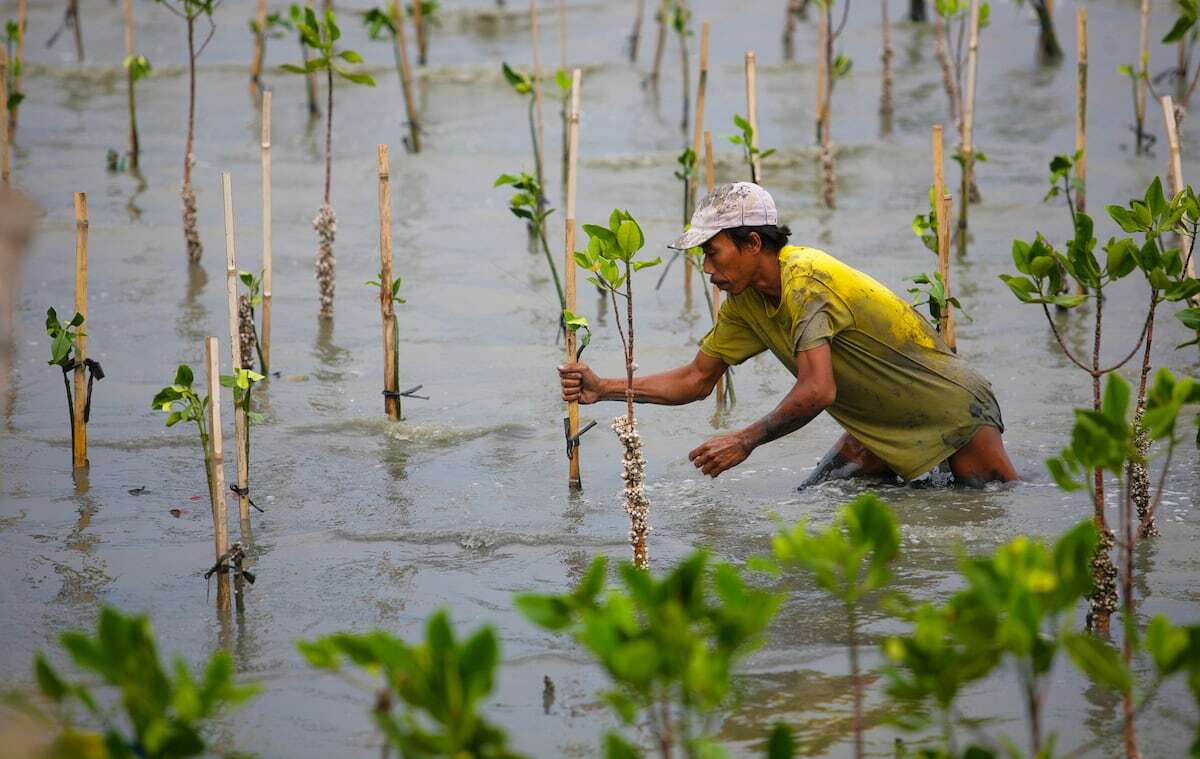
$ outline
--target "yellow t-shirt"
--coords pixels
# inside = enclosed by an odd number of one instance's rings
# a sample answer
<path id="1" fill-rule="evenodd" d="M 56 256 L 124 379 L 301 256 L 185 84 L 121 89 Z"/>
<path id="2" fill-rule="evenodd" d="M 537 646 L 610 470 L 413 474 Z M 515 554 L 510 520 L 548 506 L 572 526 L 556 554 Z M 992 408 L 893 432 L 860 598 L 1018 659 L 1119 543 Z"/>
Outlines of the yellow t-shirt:
<path id="1" fill-rule="evenodd" d="M 789 245 L 780 252 L 782 294 L 779 306 L 774 306 L 752 287 L 724 301 L 713 329 L 702 339 L 700 350 L 733 366 L 769 348 L 794 376 L 796 354 L 829 342 L 837 396 L 827 411 L 853 436 L 906 480 L 924 474 L 966 444 L 983 424 L 1004 430 L 999 408 L 989 383 L 947 347 L 931 324 L 908 303 L 875 280 L 817 249 Z"/>

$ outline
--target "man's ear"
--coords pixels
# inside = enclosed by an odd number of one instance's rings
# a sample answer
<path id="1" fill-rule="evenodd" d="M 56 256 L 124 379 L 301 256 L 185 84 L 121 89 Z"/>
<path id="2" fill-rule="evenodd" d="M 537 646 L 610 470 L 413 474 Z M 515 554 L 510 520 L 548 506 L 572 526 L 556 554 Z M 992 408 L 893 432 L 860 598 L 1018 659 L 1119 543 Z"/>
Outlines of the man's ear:
<path id="1" fill-rule="evenodd" d="M 763 241 L 758 232 L 750 232 L 749 243 L 755 255 L 763 251 Z"/>

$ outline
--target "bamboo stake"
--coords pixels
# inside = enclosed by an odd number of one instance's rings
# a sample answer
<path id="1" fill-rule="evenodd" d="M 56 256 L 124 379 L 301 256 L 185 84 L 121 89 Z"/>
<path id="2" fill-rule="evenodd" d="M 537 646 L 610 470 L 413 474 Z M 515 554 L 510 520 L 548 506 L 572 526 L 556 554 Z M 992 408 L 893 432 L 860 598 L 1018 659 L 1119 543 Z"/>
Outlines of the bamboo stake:
<path id="1" fill-rule="evenodd" d="M 693 154 L 695 161 L 689 181 L 688 195 L 689 205 L 689 218 L 696 205 L 700 155 L 702 145 L 706 91 L 711 23 L 706 19 L 702 25 L 700 49 L 700 64 L 698 81 L 693 142 Z M 684 253 L 684 284 L 685 300 L 690 303 L 692 291 L 692 262 L 690 257 Z"/>
<path id="2" fill-rule="evenodd" d="M 657 85 L 665 43 L 667 20 L 669 4 L 669 0 L 662 0 L 657 18 L 658 26 L 653 66 L 649 79 L 650 84 Z"/>
<path id="3" fill-rule="evenodd" d="M 0 125 L 8 122 L 9 117 L 7 105 L 8 98 L 7 85 L 7 58 L 5 49 L 0 45 Z M 8 129 L 0 129 L 0 185 L 7 187 L 10 183 L 10 156 L 9 133 Z"/>
<path id="4" fill-rule="evenodd" d="M 715 186 L 715 178 L 713 152 L 712 135 L 710 131 L 704 131 L 705 168 L 707 192 L 711 194 Z M 710 303 L 710 313 L 714 326 L 718 320 L 721 292 L 714 284 L 711 288 Z M 724 407 L 726 394 L 724 373 L 718 378 L 715 388 L 716 404 L 719 409 Z"/>
<path id="5" fill-rule="evenodd" d="M 378 197 L 380 257 L 381 261 L 379 294 L 383 332 L 384 392 L 394 394 L 398 392 L 397 355 L 396 351 L 397 329 L 391 286 L 393 280 L 391 218 L 390 172 L 387 144 L 379 144 L 377 150 L 378 172 Z M 399 421 L 402 415 L 401 402 L 398 395 L 385 394 L 385 412 L 390 420 Z"/>
<path id="6" fill-rule="evenodd" d="M 572 84 L 568 134 L 568 153 L 565 209 L 565 249 L 564 253 L 565 277 L 565 300 L 567 309 L 574 312 L 576 308 L 576 266 L 573 259 L 576 237 L 576 207 L 581 79 L 581 69 L 574 69 L 572 73 Z M 568 485 L 571 490 L 581 490 L 580 451 L 578 444 L 572 448 L 569 466 Z M 568 435 L 573 438 L 579 431 L 579 402 L 569 402 L 568 407 Z M 576 332 L 568 330 L 566 334 L 565 358 L 567 362 L 577 361 Z"/>
<path id="7" fill-rule="evenodd" d="M 962 185 L 960 189 L 960 214 L 958 222 L 957 253 L 964 256 L 967 248 L 968 209 L 974 184 L 973 175 L 973 122 L 977 73 L 980 5 L 978 0 L 971 0 L 967 60 L 966 84 L 962 104 L 962 143 L 961 147 L 962 165 Z"/>
<path id="8" fill-rule="evenodd" d="M 250 92 L 252 100 L 259 94 L 261 86 L 261 75 L 265 53 L 266 0 L 258 0 L 256 17 L 257 31 L 255 37 L 255 47 L 251 65 Z M 128 7 L 129 0 L 125 0 Z"/>
<path id="9" fill-rule="evenodd" d="M 1161 102 L 1169 150 L 1168 179 L 1172 195 L 1182 192 L 1185 188 L 1181 158 L 1181 148 L 1178 133 L 1173 100 L 1171 96 L 1162 96 Z M 1191 249 L 1191 239 L 1186 233 L 1180 233 L 1180 247 L 1184 252 Z M 1187 276 L 1192 278 L 1196 276 L 1195 258 L 1187 258 Z M 1200 296 L 1194 296 L 1190 301 L 1193 306 L 1200 306 Z"/>
<path id="10" fill-rule="evenodd" d="M 425 66 L 427 62 L 427 46 L 426 31 L 423 16 L 422 0 L 413 0 L 412 5 L 412 16 L 418 50 L 418 66 Z"/>
<path id="11" fill-rule="evenodd" d="M 74 196 L 74 205 L 76 225 L 75 310 L 85 318 L 84 328 L 77 331 L 75 343 L 74 394 L 73 469 L 78 470 L 90 467 L 87 452 L 87 434 L 85 418 L 87 384 L 85 363 L 87 356 L 87 333 L 91 329 L 86 320 L 88 315 L 88 252 L 89 216 L 86 193 L 76 192 Z"/>
<path id="12" fill-rule="evenodd" d="M 225 480 L 221 415 L 219 342 L 217 337 L 210 336 L 205 339 L 208 393 L 210 401 L 208 405 L 207 416 L 209 435 L 209 447 L 210 477 L 213 485 L 211 495 L 211 507 L 214 524 L 214 545 L 215 557 L 218 561 L 229 551 L 228 518 L 225 494 L 226 484 Z M 228 574 L 218 571 L 218 598 L 217 605 L 219 610 L 229 610 L 230 592 Z"/>
<path id="13" fill-rule="evenodd" d="M 241 355 L 237 289 L 238 275 L 235 250 L 235 226 L 233 212 L 231 177 L 230 172 L 222 172 L 226 253 L 226 284 L 229 320 L 231 359 L 231 373 L 234 377 L 247 359 Z M 249 474 L 246 413 L 242 404 L 234 402 L 234 413 L 237 480 L 238 489 L 246 494 L 239 494 L 239 519 L 245 523 L 249 518 L 248 478 Z"/>
<path id="14" fill-rule="evenodd" d="M 544 181 L 544 120 L 541 83 L 542 74 L 540 62 L 540 45 L 537 20 L 538 16 L 536 0 L 530 0 L 531 42 L 533 77 L 533 92 L 535 105 L 537 142 L 536 169 L 537 179 L 542 192 L 538 198 L 538 207 L 540 211 L 543 206 L 545 188 Z"/>
<path id="15" fill-rule="evenodd" d="M 933 207 L 938 216 L 942 216 L 938 201 L 944 194 L 944 174 L 943 129 L 940 124 L 934 124 L 931 130 L 932 161 L 934 181 L 934 202 Z"/>
<path id="16" fill-rule="evenodd" d="M 21 84 L 24 62 L 24 46 L 27 22 L 26 21 L 26 0 L 18 0 L 18 15 L 17 22 L 18 34 L 16 44 L 15 59 L 18 66 L 14 72 L 13 83 L 14 92 L 22 92 Z M 19 110 L 19 105 L 9 114 L 9 132 L 10 140 L 16 129 Z"/>
<path id="17" fill-rule="evenodd" d="M 758 153 L 759 137 L 759 129 L 757 115 L 757 88 L 756 57 L 754 52 L 746 52 L 745 57 L 745 80 L 747 104 L 747 117 L 751 127 L 751 151 L 752 155 L 751 164 L 752 175 L 751 182 L 761 184 L 761 160 Z"/>
<path id="18" fill-rule="evenodd" d="M 394 36 L 394 51 L 400 70 L 402 87 L 409 127 L 409 137 L 408 141 L 409 149 L 414 153 L 420 153 L 419 123 L 413 95 L 411 77 L 408 60 L 407 49 L 404 27 L 404 19 L 403 0 L 395 0 L 392 4 L 392 19 L 395 29 Z"/>
<path id="19" fill-rule="evenodd" d="M 263 374 L 268 376 L 270 363 L 271 312 L 272 302 L 272 254 L 273 242 L 272 238 L 271 151 L 271 126 L 272 92 L 264 89 L 262 100 L 261 152 L 262 176 L 262 243 L 263 277 L 261 355 Z"/>
<path id="20" fill-rule="evenodd" d="M 637 0 L 636 5 L 634 24 L 629 39 L 630 48 L 629 51 L 631 63 L 636 63 L 637 59 L 641 30 L 643 23 L 645 0 Z"/>
<path id="21" fill-rule="evenodd" d="M 129 65 L 127 73 L 129 124 L 129 140 L 130 168 L 135 172 L 139 169 L 140 147 L 136 116 L 136 99 L 133 66 Z M 134 33 L 132 0 L 123 0 L 123 17 L 125 41 L 126 58 L 131 64 L 134 54 Z"/>
<path id="22" fill-rule="evenodd" d="M 1140 9 L 1139 46 L 1138 61 L 1136 70 L 1138 75 L 1135 92 L 1136 142 L 1136 152 L 1140 155 L 1143 151 L 1143 139 L 1145 132 L 1145 104 L 1147 89 L 1147 74 L 1149 55 L 1149 28 L 1151 8 L 1151 0 L 1141 0 Z"/>
<path id="23" fill-rule="evenodd" d="M 938 211 L 938 228 L 937 232 L 938 242 L 938 259 L 939 273 L 943 281 L 944 295 L 947 301 L 939 321 L 939 331 L 949 348 L 953 351 L 957 351 L 955 326 L 952 307 L 948 301 L 951 296 L 950 267 L 949 251 L 950 247 L 949 219 L 952 212 L 952 196 L 948 193 L 941 195 L 941 202 Z"/>

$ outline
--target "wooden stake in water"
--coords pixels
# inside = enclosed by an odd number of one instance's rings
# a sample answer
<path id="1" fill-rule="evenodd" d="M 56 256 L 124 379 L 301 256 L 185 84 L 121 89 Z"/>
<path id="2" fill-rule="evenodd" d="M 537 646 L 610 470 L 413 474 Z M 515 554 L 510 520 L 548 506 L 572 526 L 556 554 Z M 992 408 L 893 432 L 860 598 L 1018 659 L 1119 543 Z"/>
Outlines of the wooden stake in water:
<path id="1" fill-rule="evenodd" d="M 272 292 L 272 251 L 273 245 L 272 232 L 271 157 L 271 126 L 272 92 L 264 89 L 262 98 L 261 115 L 262 231 L 262 257 L 263 263 L 262 298 L 261 361 L 264 376 L 269 374 L 270 358 Z"/>
<path id="2" fill-rule="evenodd" d="M 704 128 L 704 115 L 708 69 L 710 34 L 711 23 L 706 19 L 702 25 L 700 49 L 700 64 L 698 81 L 693 142 L 693 155 L 695 163 L 689 180 L 688 197 L 688 214 L 689 218 L 697 203 L 699 166 Z M 685 300 L 690 304 L 692 291 L 692 259 L 684 252 L 684 284 Z"/>
<path id="3" fill-rule="evenodd" d="M 241 355 L 240 342 L 240 328 L 238 314 L 238 270 L 236 264 L 235 241 L 235 228 L 232 197 L 231 176 L 230 172 L 222 172 L 226 253 L 226 282 L 231 350 L 231 374 L 236 375 L 248 358 Z M 242 404 L 234 402 L 234 411 L 237 481 L 239 491 L 239 519 L 245 523 L 249 518 L 248 448 L 246 412 Z"/>
<path id="4" fill-rule="evenodd" d="M 391 4 L 392 19 L 395 30 L 393 37 L 394 41 L 394 51 L 398 66 L 400 70 L 402 87 L 409 129 L 408 142 L 409 149 L 414 153 L 420 153 L 420 146 L 419 123 L 414 98 L 408 59 L 405 33 L 404 28 L 404 17 L 403 0 L 396 0 Z"/>
<path id="5" fill-rule="evenodd" d="M 979 0 L 971 0 L 969 22 L 966 80 L 962 103 L 962 143 L 961 147 L 962 169 L 962 184 L 960 189 L 957 250 L 959 255 L 965 255 L 967 247 L 968 225 L 968 208 L 973 199 L 978 203 L 978 198 L 972 198 L 974 188 L 973 121 L 977 73 L 980 7 Z"/>
<path id="6" fill-rule="evenodd" d="M 85 363 L 87 356 L 87 333 L 91 327 L 86 321 L 88 314 L 88 252 L 89 216 L 86 193 L 78 192 L 74 196 L 74 205 L 76 228 L 75 303 L 75 311 L 85 318 L 84 327 L 77 331 L 75 346 L 73 439 L 73 466 L 74 470 L 85 469 L 90 465 L 87 454 L 87 435 L 85 417 L 87 384 Z"/>
<path id="7" fill-rule="evenodd" d="M 576 306 L 576 265 L 574 259 L 574 252 L 576 237 L 576 206 L 581 82 L 581 69 L 574 69 L 572 73 L 572 85 L 568 132 L 568 152 L 565 209 L 565 250 L 564 254 L 565 278 L 565 300 L 567 309 L 574 313 Z M 579 445 L 572 448 L 569 466 L 568 485 L 573 491 L 582 489 Z M 579 402 L 569 402 L 568 407 L 568 435 L 573 438 L 579 431 Z M 576 332 L 568 330 L 566 334 L 565 358 L 567 362 L 577 361 Z"/>
<path id="8" fill-rule="evenodd" d="M 754 52 L 746 52 L 745 57 L 745 78 L 747 105 L 747 118 L 751 127 L 751 151 L 752 155 L 751 166 L 752 175 L 751 182 L 761 185 L 761 161 L 758 153 L 759 137 L 759 129 L 757 115 L 757 102 L 756 83 L 757 79 L 756 66 L 756 57 Z"/>
<path id="9" fill-rule="evenodd" d="M 937 215 L 941 217 L 940 199 L 944 193 L 944 174 L 943 129 L 940 124 L 935 124 L 931 130 L 932 161 L 934 182 L 933 208 Z"/>
<path id="10" fill-rule="evenodd" d="M 1181 151 L 1173 100 L 1171 96 L 1163 96 L 1161 102 L 1165 128 L 1167 136 L 1169 153 L 1168 178 L 1171 194 L 1175 195 L 1185 190 L 1185 185 L 1182 173 Z M 1189 236 L 1185 234 L 1180 234 L 1180 248 L 1186 256 L 1191 247 L 1192 242 Z M 1196 277 L 1195 256 L 1187 258 L 1187 275 L 1192 278 Z M 1192 306 L 1200 306 L 1200 296 L 1194 296 L 1190 300 Z"/>
<path id="11" fill-rule="evenodd" d="M 226 485 L 224 469 L 223 440 L 221 413 L 219 341 L 217 337 L 209 336 L 205 340 L 208 396 L 210 400 L 207 411 L 207 423 L 209 434 L 209 449 L 208 454 L 211 470 L 209 474 L 212 482 L 211 507 L 214 524 L 214 547 L 215 557 L 218 562 L 229 550 L 228 518 L 225 495 Z M 230 593 L 229 576 L 224 571 L 216 574 L 218 586 L 218 596 L 217 605 L 219 610 L 228 610 L 230 605 Z"/>
<path id="12" fill-rule="evenodd" d="M 383 351 L 385 412 L 390 420 L 397 421 L 402 417 L 401 401 L 398 395 L 398 358 L 396 349 L 397 329 L 391 284 L 393 280 L 391 217 L 390 172 L 387 144 L 379 144 L 377 150 L 378 172 L 378 198 L 380 259 L 381 263 L 379 284 L 380 288 L 379 296 L 383 330 Z"/>
<path id="13" fill-rule="evenodd" d="M 9 117 L 7 103 L 8 99 L 7 84 L 7 60 L 5 48 L 0 45 L 0 124 L 7 124 Z M 6 186 L 10 185 L 10 145 L 8 129 L 0 129 L 0 184 Z"/>
<path id="14" fill-rule="evenodd" d="M 950 275 L 950 259 L 949 255 L 950 243 L 950 216 L 952 212 L 952 197 L 949 193 L 941 195 L 941 201 L 937 216 L 938 226 L 937 234 L 938 240 L 938 259 L 939 273 L 943 281 L 944 295 L 947 301 L 939 321 L 939 330 L 944 340 L 951 350 L 956 352 L 956 331 L 953 316 L 952 306 L 948 301 L 952 295 Z"/>
<path id="15" fill-rule="evenodd" d="M 715 186 L 715 178 L 713 152 L 712 135 L 710 131 L 704 131 L 704 145 L 706 185 L 707 193 L 711 194 Z M 710 301 L 710 314 L 714 325 L 717 323 L 720 306 L 721 290 L 714 284 L 711 288 Z M 726 395 L 724 373 L 718 379 L 715 388 L 716 403 L 719 410 L 724 407 Z M 703 273 L 700 278 L 703 284 Z"/>

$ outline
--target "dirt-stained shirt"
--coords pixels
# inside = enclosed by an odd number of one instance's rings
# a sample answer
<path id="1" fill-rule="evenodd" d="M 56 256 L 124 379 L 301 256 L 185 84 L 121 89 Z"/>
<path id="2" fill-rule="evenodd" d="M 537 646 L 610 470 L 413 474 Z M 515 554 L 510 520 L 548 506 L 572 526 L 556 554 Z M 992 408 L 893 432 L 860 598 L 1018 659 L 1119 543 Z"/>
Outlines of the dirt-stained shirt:
<path id="1" fill-rule="evenodd" d="M 818 249 L 789 245 L 780 252 L 782 295 L 777 306 L 751 287 L 723 302 L 716 323 L 699 345 L 702 352 L 734 366 L 768 349 L 795 375 L 796 354 L 829 343 L 837 398 L 827 410 L 841 426 L 906 480 L 926 473 L 968 442 L 983 424 L 1003 430 L 999 407 L 989 383 L 946 346 L 932 325 L 907 302 L 879 282 Z"/>

